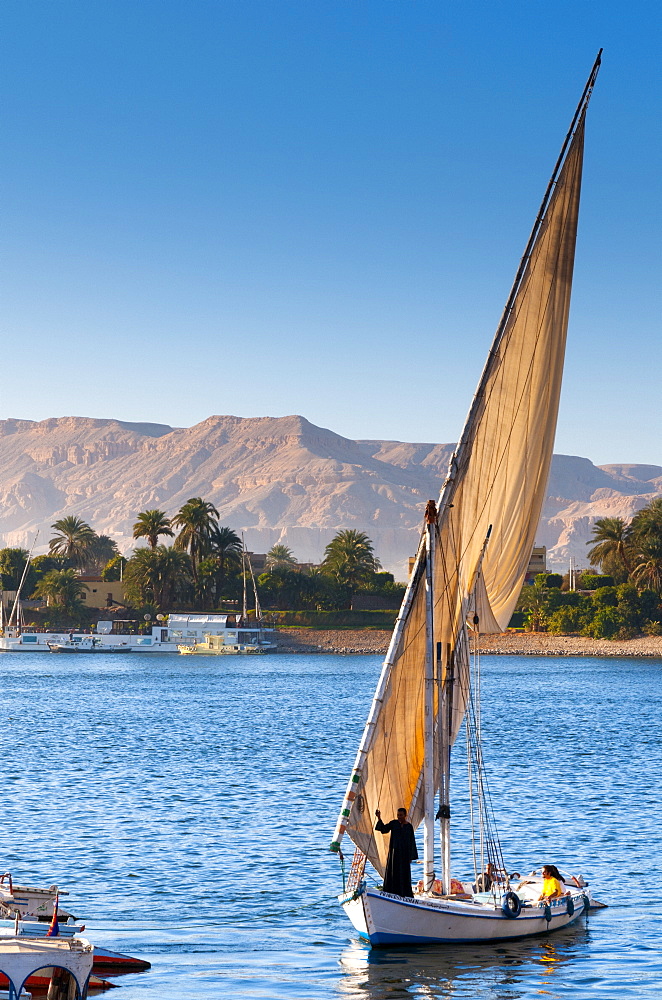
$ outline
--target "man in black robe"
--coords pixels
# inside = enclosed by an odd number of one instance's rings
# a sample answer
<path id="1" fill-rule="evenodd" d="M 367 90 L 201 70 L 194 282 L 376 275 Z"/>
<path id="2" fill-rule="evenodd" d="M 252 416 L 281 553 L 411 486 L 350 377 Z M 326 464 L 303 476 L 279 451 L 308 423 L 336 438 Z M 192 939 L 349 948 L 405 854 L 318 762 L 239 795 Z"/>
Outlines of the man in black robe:
<path id="1" fill-rule="evenodd" d="M 382 823 L 380 811 L 376 810 L 377 823 L 375 829 L 385 835 L 390 832 L 390 842 L 383 883 L 383 891 L 409 898 L 413 897 L 411 881 L 411 862 L 417 859 L 418 855 L 413 826 L 406 819 L 407 813 L 403 807 L 397 810 L 397 819 L 392 820 L 387 824 Z"/>

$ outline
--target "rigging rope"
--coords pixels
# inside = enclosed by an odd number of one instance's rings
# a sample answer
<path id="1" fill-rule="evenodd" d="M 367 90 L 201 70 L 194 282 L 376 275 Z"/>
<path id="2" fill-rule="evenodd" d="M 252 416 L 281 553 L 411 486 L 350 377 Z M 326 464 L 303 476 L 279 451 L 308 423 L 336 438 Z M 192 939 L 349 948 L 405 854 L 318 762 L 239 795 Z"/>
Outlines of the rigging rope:
<path id="1" fill-rule="evenodd" d="M 479 642 L 480 624 L 478 614 L 473 615 L 473 648 L 470 690 L 466 716 L 466 727 L 468 762 L 470 815 L 474 873 L 477 884 L 479 879 L 476 851 L 476 841 L 474 793 L 477 799 L 479 851 L 481 874 L 487 874 L 487 864 L 492 866 L 491 871 L 494 877 L 490 886 L 485 885 L 485 890 L 491 890 L 496 901 L 504 886 L 509 888 L 509 877 L 504 863 L 502 849 L 495 821 L 493 804 L 482 751 L 480 698 L 481 688 L 481 668 Z"/>

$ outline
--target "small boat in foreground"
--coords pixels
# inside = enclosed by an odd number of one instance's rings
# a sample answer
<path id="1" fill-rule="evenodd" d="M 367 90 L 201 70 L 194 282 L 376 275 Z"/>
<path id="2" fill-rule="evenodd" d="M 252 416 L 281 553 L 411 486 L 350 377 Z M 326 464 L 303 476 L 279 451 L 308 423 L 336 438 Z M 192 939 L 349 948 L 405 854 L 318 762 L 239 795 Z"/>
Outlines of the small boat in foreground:
<path id="1" fill-rule="evenodd" d="M 343 892 L 338 899 L 359 934 L 375 945 L 491 942 L 523 938 L 570 925 L 592 905 L 582 878 L 570 877 L 563 887 L 550 864 L 545 893 L 538 875 L 523 879 L 505 864 L 493 812 L 481 745 L 479 634 L 505 631 L 517 601 L 533 546 L 548 477 L 558 410 L 573 269 L 583 157 L 585 115 L 600 63 L 598 54 L 542 202 L 438 502 L 428 501 L 416 558 L 351 775 L 331 846 L 343 865 Z M 465 882 L 451 876 L 450 753 L 462 725 L 466 725 L 468 785 L 467 808 L 473 835 L 466 852 L 473 862 L 473 879 Z M 415 858 L 413 829 L 400 830 L 406 819 L 416 828 L 423 825 L 423 878 L 413 893 L 408 873 L 412 854 Z M 346 832 L 357 848 L 346 880 L 341 842 Z M 435 820 L 439 821 L 439 879 L 435 872 Z M 394 817 L 401 808 L 407 816 L 375 827 L 375 816 Z M 384 882 L 368 887 L 368 862 Z M 434 372 L 430 363 L 424 375 L 431 391 Z"/>
<path id="2" fill-rule="evenodd" d="M 57 940 L 76 943 L 86 926 L 76 922 L 75 918 L 59 905 L 59 896 L 69 894 L 54 884 L 47 889 L 23 886 L 15 884 L 10 873 L 6 872 L 0 878 L 0 942 L 11 940 L 46 942 Z M 148 961 L 95 945 L 92 949 L 92 969 L 94 973 L 114 976 L 145 971 L 152 967 Z M 40 988 L 49 985 L 50 969 L 47 973 L 31 976 L 27 985 Z M 90 984 L 97 989 L 104 989 L 114 985 L 98 978 Z M 53 916 L 57 909 L 57 921 Z M 0 973 L 0 985 L 4 982 Z M 4 971 L 0 965 L 0 972 Z"/>
<path id="3" fill-rule="evenodd" d="M 151 963 L 145 960 L 114 951 L 95 945 L 93 955 L 93 971 L 114 976 L 145 971 L 151 969 Z"/>
<path id="4" fill-rule="evenodd" d="M 69 895 L 68 891 L 60 889 L 55 883 L 48 888 L 22 885 L 15 883 L 10 872 L 6 872 L 0 876 L 0 918 L 9 918 L 13 920 L 17 914 L 21 920 L 39 921 L 48 923 L 52 920 L 53 908 L 57 903 L 57 914 L 60 921 L 76 920 L 73 915 L 60 905 L 60 897 Z"/>
<path id="5" fill-rule="evenodd" d="M 90 988 L 106 989 L 112 984 L 92 976 L 93 948 L 88 940 L 54 937 L 37 940 L 26 937 L 12 937 L 0 940 L 0 985 L 9 987 L 9 997 L 19 997 L 25 986 L 35 989 L 48 989 L 48 996 L 53 998 L 70 997 L 79 997 L 84 1000 Z"/>

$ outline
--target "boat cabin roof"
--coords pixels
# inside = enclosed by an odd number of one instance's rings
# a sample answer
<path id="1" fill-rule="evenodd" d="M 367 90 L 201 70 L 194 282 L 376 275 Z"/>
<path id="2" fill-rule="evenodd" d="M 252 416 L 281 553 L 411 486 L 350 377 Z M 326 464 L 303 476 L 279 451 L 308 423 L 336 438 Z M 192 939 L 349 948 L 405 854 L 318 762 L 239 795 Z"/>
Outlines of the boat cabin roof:
<path id="1" fill-rule="evenodd" d="M 227 614 L 193 614 L 189 615 L 175 614 L 170 614 L 168 618 L 168 625 L 170 628 L 175 627 L 185 627 L 209 625 L 213 624 L 223 626 L 230 624 L 234 625 L 237 616 L 234 612 Z M 227 619 L 231 619 L 230 623 Z"/>

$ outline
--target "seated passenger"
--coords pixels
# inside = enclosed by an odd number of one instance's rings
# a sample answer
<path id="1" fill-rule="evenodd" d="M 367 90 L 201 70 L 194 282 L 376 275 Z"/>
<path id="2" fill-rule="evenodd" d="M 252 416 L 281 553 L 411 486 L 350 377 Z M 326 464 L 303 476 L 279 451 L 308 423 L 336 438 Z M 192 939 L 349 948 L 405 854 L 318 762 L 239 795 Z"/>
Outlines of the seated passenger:
<path id="1" fill-rule="evenodd" d="M 562 897 L 566 895 L 565 884 L 556 866 L 552 865 L 545 865 L 542 870 L 543 883 L 542 892 L 538 899 L 539 903 L 546 903 L 553 899 Z"/>
<path id="2" fill-rule="evenodd" d="M 505 880 L 492 862 L 488 862 L 485 871 L 479 875 L 476 881 L 476 888 L 478 892 L 485 892 L 489 891 L 494 883 L 501 883 Z"/>

